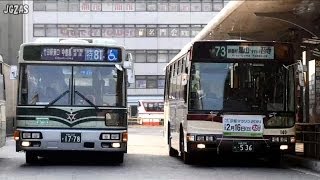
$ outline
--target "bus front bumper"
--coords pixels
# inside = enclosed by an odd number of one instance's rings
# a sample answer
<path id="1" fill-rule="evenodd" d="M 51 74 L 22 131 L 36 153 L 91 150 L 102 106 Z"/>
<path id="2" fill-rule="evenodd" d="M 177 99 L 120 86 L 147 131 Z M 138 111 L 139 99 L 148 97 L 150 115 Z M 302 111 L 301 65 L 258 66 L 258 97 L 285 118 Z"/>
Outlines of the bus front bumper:
<path id="1" fill-rule="evenodd" d="M 228 140 L 223 140 L 217 139 L 216 141 L 212 142 L 202 142 L 188 141 L 187 144 L 187 151 L 189 152 L 202 153 L 200 152 L 207 153 L 205 152 L 212 153 L 220 154 L 237 153 L 253 153 L 257 154 L 272 153 L 276 153 L 293 154 L 295 151 L 295 143 L 281 143 L 277 142 L 277 143 L 269 141 L 269 140 L 248 139 Z"/>
<path id="2" fill-rule="evenodd" d="M 120 152 L 127 153 L 127 130 L 75 130 L 71 130 L 65 129 L 61 130 L 53 129 L 55 130 L 43 129 L 17 129 L 14 139 L 16 140 L 16 152 L 23 151 L 90 151 L 113 152 Z"/>

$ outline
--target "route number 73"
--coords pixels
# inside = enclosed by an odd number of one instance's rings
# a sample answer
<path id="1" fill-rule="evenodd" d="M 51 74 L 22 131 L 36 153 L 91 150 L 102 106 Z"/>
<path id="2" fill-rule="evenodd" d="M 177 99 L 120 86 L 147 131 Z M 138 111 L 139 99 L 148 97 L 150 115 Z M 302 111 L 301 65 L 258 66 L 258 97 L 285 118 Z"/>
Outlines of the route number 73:
<path id="1" fill-rule="evenodd" d="M 225 57 L 226 55 L 226 47 L 224 46 L 214 46 L 215 57 Z"/>

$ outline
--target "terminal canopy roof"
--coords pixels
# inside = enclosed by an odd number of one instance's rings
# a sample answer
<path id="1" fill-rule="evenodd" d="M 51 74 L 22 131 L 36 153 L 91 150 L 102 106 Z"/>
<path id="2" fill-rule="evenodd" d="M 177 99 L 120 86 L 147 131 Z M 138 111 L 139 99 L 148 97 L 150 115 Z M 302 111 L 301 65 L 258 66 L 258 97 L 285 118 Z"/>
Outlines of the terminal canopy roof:
<path id="1" fill-rule="evenodd" d="M 301 46 L 305 45 L 309 47 L 316 56 L 320 56 L 319 48 L 320 40 L 320 1 L 316 0 L 245 0 L 243 1 L 230 1 L 224 9 L 208 23 L 208 25 L 194 38 L 192 42 L 198 40 L 215 40 L 238 39 L 265 41 L 276 41 L 293 42 L 298 44 Z M 184 48 L 185 50 L 188 45 Z"/>

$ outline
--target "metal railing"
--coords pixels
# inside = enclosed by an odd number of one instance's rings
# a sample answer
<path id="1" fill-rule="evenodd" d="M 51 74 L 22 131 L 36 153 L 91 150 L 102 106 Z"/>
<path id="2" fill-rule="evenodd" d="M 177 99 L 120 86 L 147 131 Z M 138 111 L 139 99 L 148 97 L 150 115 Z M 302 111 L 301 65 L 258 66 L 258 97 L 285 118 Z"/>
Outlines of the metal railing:
<path id="1" fill-rule="evenodd" d="M 297 155 L 302 155 L 305 157 L 311 158 L 320 159 L 320 123 L 296 123 L 296 149 L 300 147 L 304 151 L 302 152 L 297 152 Z"/>

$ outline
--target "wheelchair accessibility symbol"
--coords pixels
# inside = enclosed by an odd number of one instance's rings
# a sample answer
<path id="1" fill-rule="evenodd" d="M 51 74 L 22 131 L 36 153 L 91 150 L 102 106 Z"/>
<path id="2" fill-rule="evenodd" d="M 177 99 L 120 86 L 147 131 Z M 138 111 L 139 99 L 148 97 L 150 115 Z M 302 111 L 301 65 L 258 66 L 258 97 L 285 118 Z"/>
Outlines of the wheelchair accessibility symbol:
<path id="1" fill-rule="evenodd" d="M 118 61 L 118 56 L 119 52 L 118 54 L 118 49 L 109 49 L 107 54 L 108 60 L 109 61 L 113 62 Z"/>

